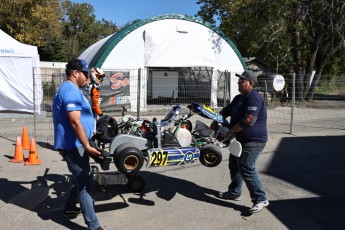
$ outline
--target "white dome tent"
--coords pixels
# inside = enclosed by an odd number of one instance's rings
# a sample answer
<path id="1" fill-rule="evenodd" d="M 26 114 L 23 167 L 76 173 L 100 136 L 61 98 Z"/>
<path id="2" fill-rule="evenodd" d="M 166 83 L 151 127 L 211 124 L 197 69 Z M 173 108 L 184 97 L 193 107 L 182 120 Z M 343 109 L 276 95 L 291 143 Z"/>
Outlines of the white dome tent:
<path id="1" fill-rule="evenodd" d="M 21 43 L 10 36 L 1 30 L 0 31 L 0 40 L 1 38 L 0 51 L 0 111 L 6 111 L 32 113 L 40 114 L 40 104 L 42 100 L 42 92 L 41 79 L 37 78 L 33 79 L 34 74 L 39 75 L 39 57 L 37 47 Z"/>
<path id="2" fill-rule="evenodd" d="M 235 79 L 235 73 L 241 73 L 246 67 L 244 60 L 236 47 L 228 37 L 215 26 L 198 18 L 185 15 L 175 15 L 168 14 L 155 17 L 139 21 L 125 27 L 116 33 L 109 36 L 92 45 L 78 57 L 87 61 L 91 67 L 95 66 L 105 69 L 126 69 L 137 70 L 130 73 L 130 84 L 134 86 L 138 83 L 138 75 L 146 76 L 148 68 L 179 68 L 183 67 L 198 68 L 206 68 L 212 71 L 211 102 L 211 107 L 217 107 L 217 97 L 216 93 L 218 76 L 219 72 L 228 71 L 231 75 L 231 79 Z M 140 107 L 145 109 L 146 105 L 147 83 L 141 80 L 140 99 Z M 138 96 L 135 87 L 131 87 L 130 97 L 131 105 L 131 110 L 135 112 Z M 231 92 L 238 93 L 236 84 L 231 84 Z"/>

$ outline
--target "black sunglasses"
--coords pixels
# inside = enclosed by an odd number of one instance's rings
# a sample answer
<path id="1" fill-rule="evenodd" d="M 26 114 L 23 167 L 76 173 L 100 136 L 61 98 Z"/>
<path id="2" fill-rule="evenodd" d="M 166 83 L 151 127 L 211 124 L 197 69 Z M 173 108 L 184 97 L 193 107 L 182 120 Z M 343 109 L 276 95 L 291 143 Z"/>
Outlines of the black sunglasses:
<path id="1" fill-rule="evenodd" d="M 90 77 L 89 72 L 84 71 L 80 70 L 76 70 L 83 73 L 86 78 L 89 78 Z"/>

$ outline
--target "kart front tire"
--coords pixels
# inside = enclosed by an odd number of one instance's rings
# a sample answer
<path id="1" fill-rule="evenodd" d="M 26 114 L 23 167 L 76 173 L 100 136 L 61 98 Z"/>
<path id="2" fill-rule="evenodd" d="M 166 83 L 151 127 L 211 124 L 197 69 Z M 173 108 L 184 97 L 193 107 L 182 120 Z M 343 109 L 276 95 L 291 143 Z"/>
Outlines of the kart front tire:
<path id="1" fill-rule="evenodd" d="M 200 151 L 200 157 L 199 159 L 201 163 L 202 164 L 207 167 L 215 167 L 219 165 L 221 163 L 222 159 L 222 154 L 220 150 L 216 145 L 212 144 L 208 144 L 204 146 L 203 146 L 201 150 Z"/>
<path id="2" fill-rule="evenodd" d="M 121 144 L 115 151 L 113 157 L 113 159 L 115 163 L 116 168 L 121 172 L 126 174 L 127 173 L 135 173 L 139 172 L 143 165 L 144 161 L 144 157 L 142 152 L 132 144 Z"/>

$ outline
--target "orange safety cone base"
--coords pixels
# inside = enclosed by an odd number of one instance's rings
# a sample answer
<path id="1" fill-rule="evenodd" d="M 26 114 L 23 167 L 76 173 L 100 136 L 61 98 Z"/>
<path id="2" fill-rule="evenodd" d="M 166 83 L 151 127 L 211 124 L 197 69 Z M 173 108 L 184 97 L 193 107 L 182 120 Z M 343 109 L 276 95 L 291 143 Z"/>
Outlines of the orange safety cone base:
<path id="1" fill-rule="evenodd" d="M 39 158 L 38 160 L 38 155 L 36 149 L 36 143 L 34 138 L 32 138 L 30 142 L 30 147 L 28 160 L 25 163 L 26 166 L 33 165 L 40 165 L 42 161 Z"/>
<path id="2" fill-rule="evenodd" d="M 16 163 L 21 163 L 25 161 L 25 159 L 20 160 L 14 159 L 10 160 L 9 161 L 9 162 Z"/>
<path id="3" fill-rule="evenodd" d="M 27 131 L 25 127 L 24 127 L 22 131 L 22 149 L 25 150 L 29 150 L 30 148 L 30 143 Z"/>
<path id="4" fill-rule="evenodd" d="M 21 144 L 20 137 L 18 136 L 17 135 L 16 142 L 14 156 L 14 158 L 8 161 L 14 163 L 19 163 L 24 162 L 25 158 L 24 160 L 24 155 Z"/>
<path id="5" fill-rule="evenodd" d="M 23 164 L 27 166 L 32 165 L 40 165 L 42 161 L 40 159 L 36 159 L 38 160 L 35 160 L 35 162 L 31 162 L 27 161 Z"/>

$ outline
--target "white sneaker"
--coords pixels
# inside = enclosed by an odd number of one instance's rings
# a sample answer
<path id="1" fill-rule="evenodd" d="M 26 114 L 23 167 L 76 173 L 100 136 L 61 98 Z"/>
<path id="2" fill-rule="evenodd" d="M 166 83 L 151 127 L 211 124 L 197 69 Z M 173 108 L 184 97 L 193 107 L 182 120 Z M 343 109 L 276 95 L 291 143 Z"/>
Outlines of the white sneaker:
<path id="1" fill-rule="evenodd" d="M 250 213 L 255 213 L 260 211 L 264 208 L 262 207 L 267 207 L 269 204 L 268 200 L 264 200 L 266 201 L 261 201 L 253 205 L 254 206 L 250 209 L 249 210 Z"/>

